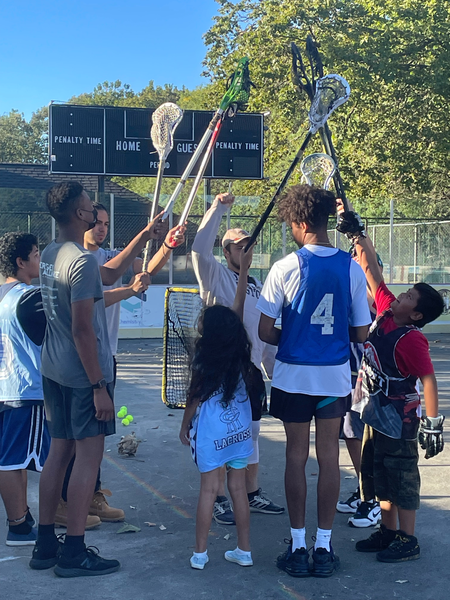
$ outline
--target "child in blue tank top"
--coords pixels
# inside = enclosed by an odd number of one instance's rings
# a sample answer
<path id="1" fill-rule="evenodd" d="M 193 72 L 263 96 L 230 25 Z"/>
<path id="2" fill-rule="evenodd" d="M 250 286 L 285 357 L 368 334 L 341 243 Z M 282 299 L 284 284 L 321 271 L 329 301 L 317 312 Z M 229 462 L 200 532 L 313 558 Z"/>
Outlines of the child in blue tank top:
<path id="1" fill-rule="evenodd" d="M 200 336 L 196 342 L 194 355 L 191 366 L 191 378 L 183 421 L 180 432 L 180 439 L 183 444 L 191 447 L 193 458 L 201 474 L 201 481 L 196 520 L 196 538 L 195 551 L 190 560 L 191 568 L 202 569 L 209 560 L 207 553 L 208 534 L 211 524 L 214 503 L 221 483 L 223 466 L 227 467 L 228 486 L 232 499 L 238 538 L 237 549 L 225 552 L 225 559 L 243 566 L 251 566 L 253 562 L 250 550 L 249 534 L 250 518 L 245 476 L 249 457 L 253 452 L 250 402 L 247 390 L 252 384 L 251 346 L 242 320 L 247 284 L 247 276 L 252 257 L 252 250 L 246 253 L 242 250 L 240 275 L 233 309 L 219 305 L 211 306 L 204 311 L 199 324 Z"/>

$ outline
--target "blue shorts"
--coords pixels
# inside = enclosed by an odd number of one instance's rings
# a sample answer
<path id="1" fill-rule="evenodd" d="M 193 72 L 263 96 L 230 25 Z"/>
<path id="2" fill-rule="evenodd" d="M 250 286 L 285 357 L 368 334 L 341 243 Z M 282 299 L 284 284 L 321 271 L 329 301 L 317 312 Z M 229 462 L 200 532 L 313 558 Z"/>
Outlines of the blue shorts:
<path id="1" fill-rule="evenodd" d="M 5 471 L 25 469 L 41 472 L 50 448 L 50 439 L 45 418 L 44 407 L 40 405 L 32 405 L 23 407 L 13 408 L 0 412 L 0 470 Z"/>
<path id="2" fill-rule="evenodd" d="M 248 458 L 241 458 L 239 459 L 235 459 L 230 461 L 226 463 L 226 466 L 227 470 L 232 468 L 237 470 L 247 468 L 249 460 Z"/>

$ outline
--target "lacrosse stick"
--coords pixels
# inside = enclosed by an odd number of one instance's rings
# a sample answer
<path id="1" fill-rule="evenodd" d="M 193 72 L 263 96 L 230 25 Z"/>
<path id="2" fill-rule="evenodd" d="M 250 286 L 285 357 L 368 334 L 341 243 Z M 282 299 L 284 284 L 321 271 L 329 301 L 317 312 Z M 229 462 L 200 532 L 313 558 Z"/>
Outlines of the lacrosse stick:
<path id="1" fill-rule="evenodd" d="M 313 135 L 324 125 L 331 114 L 341 105 L 347 101 L 350 95 L 350 87 L 347 81 L 341 76 L 335 74 L 331 74 L 317 80 L 316 90 L 309 113 L 310 128 L 300 148 L 287 171 L 282 181 L 279 185 L 273 197 L 252 234 L 245 248 L 246 252 L 255 241 L 271 212 L 277 200 L 283 191 L 288 181 L 302 157 Z"/>
<path id="2" fill-rule="evenodd" d="M 295 43 L 291 42 L 292 62 L 292 74 L 294 84 L 301 93 L 305 91 L 312 102 L 316 84 L 315 77 L 323 77 L 323 64 L 315 42 L 310 34 L 306 41 L 306 52 L 308 57 L 311 70 L 312 82 L 308 78 L 302 58 L 301 54 Z M 319 131 L 323 148 L 326 153 L 331 156 L 335 163 L 336 169 L 333 177 L 335 189 L 338 197 L 342 199 L 344 206 L 348 211 L 348 203 L 339 170 L 337 157 L 332 140 L 332 135 L 327 122 Z"/>
<path id="3" fill-rule="evenodd" d="M 336 166 L 333 160 L 329 155 L 322 153 L 315 153 L 306 157 L 302 162 L 300 168 L 303 176 L 302 178 L 302 182 L 312 186 L 316 186 L 328 190 L 332 179 L 335 172 Z"/>
<path id="4" fill-rule="evenodd" d="M 168 102 L 159 106 L 154 112 L 152 116 L 153 124 L 151 130 L 151 139 L 159 157 L 159 162 L 152 207 L 151 211 L 150 220 L 153 221 L 156 215 L 165 165 L 166 159 L 173 147 L 174 133 L 183 116 L 183 111 L 174 103 Z M 153 240 L 150 239 L 147 243 L 145 248 L 142 271 L 146 273 L 150 257 Z"/>
<path id="5" fill-rule="evenodd" d="M 226 112 L 234 105 L 241 106 L 247 103 L 250 92 L 250 88 L 253 84 L 250 82 L 248 69 L 249 59 L 244 56 L 239 62 L 236 70 L 231 78 L 231 82 L 225 94 L 222 99 L 219 107 L 215 113 L 179 181 L 166 206 L 162 220 L 166 219 L 170 213 L 176 200 L 186 184 L 187 180 L 211 137 L 214 136 L 216 141 L 218 135 Z M 214 145 L 209 144 L 208 149 L 205 156 L 211 153 Z M 207 160 L 202 173 L 197 184 L 199 185 L 208 161 Z M 186 212 L 186 206 L 183 214 L 186 219 L 190 206 Z M 180 218 L 180 224 L 184 223 L 183 218 Z M 194 184 L 194 188 L 197 181 L 197 177 Z M 202 166 L 200 167 L 199 172 L 200 174 Z"/>

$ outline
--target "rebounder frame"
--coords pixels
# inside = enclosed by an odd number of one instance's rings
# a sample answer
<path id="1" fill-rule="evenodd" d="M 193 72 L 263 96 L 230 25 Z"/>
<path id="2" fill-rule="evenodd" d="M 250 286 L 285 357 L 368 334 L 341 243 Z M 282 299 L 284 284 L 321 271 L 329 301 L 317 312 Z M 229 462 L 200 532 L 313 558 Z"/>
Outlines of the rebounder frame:
<path id="1" fill-rule="evenodd" d="M 174 376 L 184 373 L 184 378 L 187 386 L 189 376 L 188 367 L 191 347 L 186 348 L 186 343 L 190 346 L 194 344 L 197 320 L 203 305 L 198 288 L 168 287 L 165 294 L 164 312 L 163 345 L 162 386 L 161 390 L 162 400 L 170 409 L 181 408 L 185 408 L 186 402 L 186 395 L 180 393 L 178 398 L 174 398 L 174 393 L 170 393 L 173 388 L 169 386 L 171 378 L 170 370 L 174 369 Z M 198 297 L 198 301 L 191 295 L 189 302 L 193 309 L 191 316 L 192 320 L 187 326 L 190 334 L 186 337 L 184 331 L 177 332 L 176 328 L 176 324 L 170 314 L 170 300 L 172 294 L 192 294 Z M 179 339 L 181 345 L 184 349 L 183 356 L 180 356 L 178 367 L 168 361 L 174 358 L 171 355 L 171 340 L 174 339 L 173 335 Z M 177 315 L 179 328 L 182 330 L 183 326 L 180 321 L 180 315 Z"/>

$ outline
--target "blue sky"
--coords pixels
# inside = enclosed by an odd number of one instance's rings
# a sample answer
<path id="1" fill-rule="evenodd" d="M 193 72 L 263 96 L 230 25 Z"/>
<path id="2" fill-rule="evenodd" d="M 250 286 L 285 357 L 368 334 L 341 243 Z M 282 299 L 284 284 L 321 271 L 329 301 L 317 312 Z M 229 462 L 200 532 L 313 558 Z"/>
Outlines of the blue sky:
<path id="1" fill-rule="evenodd" d="M 133 91 L 139 91 L 153 79 L 156 85 L 167 83 L 192 88 L 207 81 L 201 77 L 202 63 L 206 50 L 202 37 L 212 24 L 219 6 L 212 0 L 91 0 L 46 0 L 0 0 L 0 114 L 8 113 L 13 108 L 23 112 L 28 120 L 33 111 L 53 100 L 66 101 L 72 96 L 91 91 L 99 82 L 120 80 L 131 85 Z"/>

